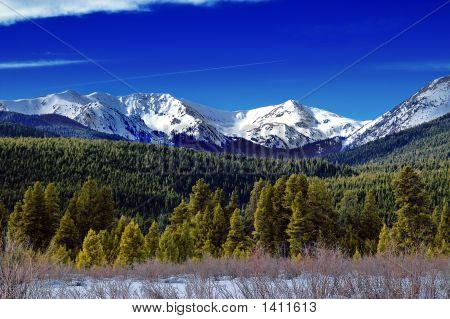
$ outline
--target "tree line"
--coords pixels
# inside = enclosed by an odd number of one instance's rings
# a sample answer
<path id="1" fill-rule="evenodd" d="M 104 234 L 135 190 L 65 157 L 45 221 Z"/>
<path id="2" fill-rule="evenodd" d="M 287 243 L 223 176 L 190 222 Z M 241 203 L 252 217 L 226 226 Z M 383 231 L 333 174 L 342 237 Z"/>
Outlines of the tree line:
<path id="1" fill-rule="evenodd" d="M 237 187 L 240 201 L 244 201 L 248 197 L 254 182 L 260 178 L 275 179 L 283 175 L 302 173 L 308 176 L 328 177 L 353 175 L 354 171 L 346 165 L 334 165 L 323 159 L 285 159 L 255 158 L 229 154 L 217 154 L 173 147 L 114 141 L 55 138 L 0 138 L 0 196 L 9 210 L 13 209 L 15 203 L 21 199 L 26 189 L 36 181 L 55 184 L 61 198 L 61 205 L 65 207 L 73 195 L 90 175 L 100 183 L 111 187 L 114 200 L 122 213 L 132 215 L 139 213 L 149 220 L 160 215 L 169 215 L 184 197 L 188 195 L 192 187 L 198 179 L 203 178 L 213 187 L 221 187 L 229 194 Z"/>
<path id="2" fill-rule="evenodd" d="M 356 259 L 363 255 L 381 254 L 386 252 L 407 253 L 417 250 L 425 251 L 430 255 L 449 253 L 448 199 L 444 200 L 441 205 L 433 207 L 421 176 L 407 165 L 393 178 L 392 187 L 397 207 L 394 221 L 386 220 L 380 212 L 373 192 L 367 192 L 362 201 L 355 191 L 347 191 L 337 205 L 333 204 L 332 196 L 325 181 L 300 174 L 279 177 L 275 182 L 261 179 L 255 183 L 245 204 L 241 203 L 237 188 L 228 196 L 222 188 L 213 189 L 201 178 L 195 183 L 188 197 L 182 200 L 170 215 L 167 224 L 157 218 L 150 223 L 125 215 L 118 217 L 118 210 L 110 188 L 100 185 L 90 177 L 71 198 L 66 208 L 62 211 L 60 197 L 54 184 L 43 185 L 40 181 L 28 188 L 11 213 L 0 203 L 0 223 L 5 239 L 28 243 L 35 250 L 48 252 L 54 261 L 62 263 L 74 263 L 81 268 L 106 265 L 127 266 L 153 258 L 169 262 L 181 262 L 193 258 L 199 259 L 205 256 L 238 258 L 251 255 L 256 249 L 277 257 L 295 257 L 313 253 L 316 247 L 323 246 L 340 250 Z"/>

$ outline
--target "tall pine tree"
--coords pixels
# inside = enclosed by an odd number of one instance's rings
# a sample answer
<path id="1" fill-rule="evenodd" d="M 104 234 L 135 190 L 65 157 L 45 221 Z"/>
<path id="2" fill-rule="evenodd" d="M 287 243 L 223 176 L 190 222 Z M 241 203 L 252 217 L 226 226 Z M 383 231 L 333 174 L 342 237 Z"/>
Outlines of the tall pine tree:
<path id="1" fill-rule="evenodd" d="M 115 264 L 117 266 L 129 266 L 135 263 L 143 262 L 146 256 L 144 244 L 144 237 L 136 222 L 132 219 L 125 228 L 122 235 L 119 246 L 119 252 Z"/>
<path id="2" fill-rule="evenodd" d="M 339 211 L 338 228 L 340 240 L 340 246 L 349 256 L 353 256 L 358 248 L 362 246 L 362 242 L 363 242 L 359 236 L 360 232 L 361 221 L 360 217 L 361 213 L 361 208 L 358 201 L 358 195 L 356 191 L 349 190 L 345 192 L 339 204 Z"/>
<path id="3" fill-rule="evenodd" d="M 50 222 L 48 228 L 49 234 L 54 234 L 58 226 L 59 221 L 61 217 L 60 206 L 60 200 L 58 192 L 57 192 L 55 184 L 49 183 L 45 189 L 44 197 L 45 203 L 46 213 Z"/>
<path id="4" fill-rule="evenodd" d="M 60 221 L 59 226 L 51 242 L 50 247 L 50 253 L 60 250 L 62 246 L 72 259 L 75 257 L 75 253 L 78 233 L 75 226 L 73 219 L 71 217 L 69 212 L 66 212 L 63 216 Z"/>
<path id="5" fill-rule="evenodd" d="M 331 196 L 324 182 L 320 180 L 314 180 L 309 184 L 308 191 L 308 206 L 311 210 L 312 220 L 316 231 L 314 232 L 315 236 L 314 241 L 323 241 L 323 243 L 333 248 L 336 244 L 337 215 L 334 209 Z"/>
<path id="6" fill-rule="evenodd" d="M 244 255 L 249 252 L 251 246 L 251 242 L 249 237 L 245 235 L 243 218 L 239 209 L 235 209 L 230 219 L 230 229 L 227 235 L 227 238 L 225 242 L 223 247 L 225 256 L 230 256 L 239 257 Z"/>
<path id="7" fill-rule="evenodd" d="M 157 250 L 159 246 L 159 236 L 158 225 L 156 221 L 153 221 L 150 227 L 148 232 L 145 237 L 145 246 L 144 244 L 145 249 L 146 257 L 151 259 L 155 258 Z"/>
<path id="8" fill-rule="evenodd" d="M 392 237 L 395 242 L 398 252 L 405 252 L 416 249 L 422 246 L 429 246 L 433 240 L 434 227 L 429 208 L 429 198 L 425 190 L 424 184 L 419 176 L 410 166 L 406 166 L 393 180 L 393 188 L 397 204 L 399 208 L 397 212 L 397 222 L 393 225 L 392 232 Z"/>
<path id="9" fill-rule="evenodd" d="M 364 247 L 362 250 L 364 254 L 372 254 L 376 253 L 377 249 L 377 244 L 379 237 L 380 232 L 383 225 L 383 222 L 380 216 L 379 209 L 377 205 L 375 200 L 375 196 L 373 191 L 369 191 L 366 195 L 362 212 L 361 220 L 361 224 L 359 236 L 364 242 Z"/>
<path id="10" fill-rule="evenodd" d="M 106 259 L 100 237 L 95 231 L 91 229 L 88 232 L 83 242 L 82 250 L 79 253 L 76 260 L 76 264 L 78 268 L 83 268 L 88 269 L 94 266 L 104 266 L 106 263 Z"/>
<path id="11" fill-rule="evenodd" d="M 312 244 L 315 237 L 315 228 L 313 223 L 311 210 L 309 208 L 306 199 L 300 190 L 297 194 L 291 207 L 293 213 L 290 221 L 287 227 L 286 233 L 287 233 L 290 246 L 290 255 L 294 257 L 302 253 L 303 249 Z"/>
<path id="12" fill-rule="evenodd" d="M 273 208 L 272 201 L 273 191 L 273 187 L 269 182 L 262 190 L 257 204 L 257 208 L 255 212 L 254 219 L 254 229 L 253 235 L 257 245 L 261 248 L 267 253 L 273 254 L 274 252 L 273 220 Z"/>
<path id="13" fill-rule="evenodd" d="M 222 253 L 222 246 L 226 240 L 227 234 L 227 223 L 225 218 L 225 214 L 220 204 L 219 204 L 214 208 L 213 215 L 212 225 L 208 239 L 210 240 L 212 247 L 212 251 L 209 252 L 215 257 L 220 257 Z"/>

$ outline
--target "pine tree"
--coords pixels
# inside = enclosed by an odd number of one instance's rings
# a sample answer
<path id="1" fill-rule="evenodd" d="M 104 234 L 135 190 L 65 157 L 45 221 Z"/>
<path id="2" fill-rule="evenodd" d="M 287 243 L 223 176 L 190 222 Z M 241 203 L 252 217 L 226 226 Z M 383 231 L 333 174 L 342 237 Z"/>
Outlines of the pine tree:
<path id="1" fill-rule="evenodd" d="M 305 199 L 308 197 L 308 182 L 306 176 L 301 174 L 293 174 L 289 176 L 286 182 L 286 187 L 285 194 L 283 200 L 283 204 L 286 208 L 290 208 L 294 201 L 297 194 L 301 192 L 301 193 Z"/>
<path id="2" fill-rule="evenodd" d="M 130 220 L 126 217 L 123 214 L 116 223 L 115 227 L 110 230 L 100 230 L 99 235 L 103 248 L 106 258 L 107 264 L 114 264 L 115 261 L 119 252 L 120 245 L 120 241 L 125 228 Z"/>
<path id="3" fill-rule="evenodd" d="M 76 261 L 77 268 L 83 268 L 88 269 L 94 266 L 104 266 L 106 263 L 106 259 L 100 237 L 98 235 L 95 231 L 91 229 L 88 232 L 83 242 L 82 249 L 78 254 Z"/>
<path id="4" fill-rule="evenodd" d="M 180 263 L 185 261 L 193 256 L 194 252 L 194 244 L 192 236 L 187 222 L 184 222 L 183 225 L 174 226 L 170 225 L 168 226 L 161 236 L 157 253 L 157 257 L 162 261 L 172 262 L 176 263 Z"/>
<path id="5" fill-rule="evenodd" d="M 225 256 L 234 256 L 238 257 L 244 255 L 248 252 L 251 245 L 250 238 L 245 235 L 243 218 L 239 209 L 235 209 L 230 219 L 230 229 L 227 235 L 226 241 L 223 247 Z"/>
<path id="6" fill-rule="evenodd" d="M 51 238 L 47 238 L 53 234 L 47 234 L 46 229 L 50 221 L 46 212 L 43 186 L 40 182 L 36 182 L 29 192 L 25 194 L 22 209 L 22 224 L 25 226 L 27 238 L 34 249 L 44 249 L 46 246 Z"/>
<path id="7" fill-rule="evenodd" d="M 289 251 L 288 246 L 286 230 L 291 218 L 292 213 L 291 209 L 284 206 L 284 199 L 286 191 L 286 182 L 287 180 L 285 176 L 283 176 L 276 181 L 273 187 L 272 203 L 273 207 L 273 220 L 270 221 L 273 227 L 274 244 L 275 254 L 279 256 L 287 256 Z"/>
<path id="8" fill-rule="evenodd" d="M 211 242 L 212 248 L 211 254 L 215 257 L 220 257 L 222 252 L 221 250 L 227 236 L 227 224 L 225 218 L 224 211 L 219 203 L 214 209 L 213 214 L 212 227 L 208 236 L 208 238 Z"/>
<path id="9" fill-rule="evenodd" d="M 17 202 L 14 207 L 14 208 L 13 212 L 9 215 L 9 217 L 7 225 L 7 237 L 10 241 L 19 242 L 24 242 L 26 239 L 25 229 L 22 224 L 22 219 L 21 212 L 22 202 Z"/>
<path id="10" fill-rule="evenodd" d="M 94 213 L 97 202 L 97 194 L 98 190 L 96 181 L 89 177 L 87 181 L 83 185 L 80 191 L 76 197 L 76 203 L 74 203 L 75 207 L 71 208 L 74 210 L 74 215 L 71 211 L 71 215 L 74 220 L 76 227 L 79 232 L 80 238 L 84 238 L 87 233 L 89 229 L 93 228 Z"/>
<path id="11" fill-rule="evenodd" d="M 61 217 L 60 206 L 60 202 L 59 195 L 56 189 L 55 184 L 49 183 L 45 189 L 44 197 L 45 203 L 46 214 L 49 221 L 48 230 L 49 234 L 54 234 L 58 226 L 59 221 Z"/>
<path id="12" fill-rule="evenodd" d="M 235 189 L 234 189 L 231 194 L 229 203 L 227 205 L 225 208 L 224 212 L 224 216 L 226 220 L 227 227 L 229 227 L 228 223 L 231 216 L 235 209 L 239 208 L 239 200 L 238 191 Z"/>
<path id="13" fill-rule="evenodd" d="M 192 215 L 191 214 L 189 209 L 189 205 L 182 199 L 181 203 L 177 206 L 169 217 L 169 222 L 170 220 L 171 225 L 179 225 L 183 224 L 186 220 L 190 219 Z"/>
<path id="14" fill-rule="evenodd" d="M 114 202 L 111 190 L 105 186 L 102 186 L 98 191 L 95 198 L 95 202 L 94 207 L 92 213 L 92 223 L 91 228 L 97 231 L 110 228 L 114 222 L 115 212 Z"/>
<path id="15" fill-rule="evenodd" d="M 226 198 L 224 190 L 222 188 L 218 188 L 214 191 L 213 198 L 213 204 L 214 208 L 217 204 L 219 204 L 223 207 L 225 207 L 227 205 L 226 200 Z"/>
<path id="16" fill-rule="evenodd" d="M 294 257 L 300 254 L 304 248 L 312 243 L 312 239 L 315 238 L 314 232 L 315 232 L 313 223 L 312 218 L 311 211 L 308 206 L 305 198 L 300 191 L 296 196 L 292 205 L 291 206 L 293 213 L 290 221 L 287 227 L 286 233 L 287 233 L 290 246 L 290 255 Z"/>
<path id="17" fill-rule="evenodd" d="M 63 216 L 60 221 L 59 226 L 51 242 L 51 246 L 54 248 L 64 247 L 64 248 L 69 255 L 70 256 L 74 257 L 73 254 L 75 252 L 77 240 L 78 233 L 75 226 L 73 219 L 71 217 L 69 212 L 66 212 Z"/>
<path id="18" fill-rule="evenodd" d="M 145 237 L 145 247 L 146 257 L 151 259 L 155 257 L 156 255 L 157 250 L 159 246 L 159 237 L 158 226 L 156 222 L 157 221 L 153 221 L 146 236 Z"/>
<path id="19" fill-rule="evenodd" d="M 315 229 L 314 235 L 318 235 L 321 234 L 320 239 L 329 246 L 334 246 L 336 242 L 337 215 L 334 209 L 331 196 L 324 182 L 320 180 L 314 180 L 309 184 L 308 191 L 308 207 L 311 209 L 312 219 Z M 319 241 L 319 237 L 315 237 L 312 241 Z"/>
<path id="20" fill-rule="evenodd" d="M 125 228 L 121 238 L 119 248 L 119 252 L 115 264 L 117 266 L 129 266 L 135 263 L 143 262 L 145 259 L 144 240 L 144 236 L 136 223 L 133 218 Z"/>
<path id="21" fill-rule="evenodd" d="M 433 224 L 429 210 L 429 198 L 425 191 L 425 187 L 418 174 L 410 167 L 406 166 L 396 177 L 393 181 L 393 188 L 397 204 L 400 208 L 397 212 L 397 222 L 393 225 L 392 232 L 392 236 L 396 245 L 396 249 L 400 252 L 404 252 L 424 246 L 428 246 L 432 243 L 434 230 Z"/>
<path id="22" fill-rule="evenodd" d="M 274 251 L 274 244 L 273 231 L 271 222 L 273 221 L 273 207 L 272 203 L 273 189 L 272 185 L 270 183 L 262 189 L 258 202 L 254 217 L 254 230 L 253 235 L 257 245 L 265 250 L 265 252 L 272 254 Z"/>
<path id="23" fill-rule="evenodd" d="M 248 230 L 246 227 L 246 233 L 247 235 L 251 235 L 253 233 L 254 229 L 254 215 L 256 211 L 258 202 L 260 195 L 261 192 L 266 183 L 264 180 L 260 179 L 256 182 L 255 182 L 252 190 L 250 194 L 250 198 L 245 210 L 244 215 L 244 225 L 248 226 Z"/>
<path id="24" fill-rule="evenodd" d="M 366 195 L 361 218 L 361 225 L 359 233 L 359 236 L 365 243 L 363 251 L 364 255 L 368 253 L 373 254 L 376 252 L 376 248 L 378 239 L 383 223 L 379 213 L 379 210 L 376 203 L 374 193 L 370 190 Z"/>
<path id="25" fill-rule="evenodd" d="M 206 207 L 204 211 L 199 211 L 193 219 L 194 221 L 194 225 L 192 233 L 192 237 L 196 240 L 193 241 L 195 242 L 194 246 L 195 256 L 200 259 L 204 254 L 212 254 L 211 237 L 212 233 L 213 213 L 209 207 Z M 209 240 L 209 245 L 205 246 L 206 240 Z"/>
<path id="26" fill-rule="evenodd" d="M 382 254 L 389 250 L 391 246 L 390 243 L 390 233 L 388 228 L 386 224 L 383 224 L 383 226 L 379 235 L 379 239 L 377 247 L 377 252 L 378 254 Z"/>
<path id="27" fill-rule="evenodd" d="M 199 179 L 193 187 L 190 196 L 189 205 L 189 209 L 192 214 L 196 214 L 200 211 L 204 211 L 211 203 L 211 191 L 208 184 L 202 179 Z"/>
<path id="28" fill-rule="evenodd" d="M 352 256 L 358 248 L 363 246 L 363 240 L 360 238 L 361 218 L 360 214 L 361 208 L 358 202 L 358 195 L 356 191 L 351 190 L 344 192 L 344 195 L 339 204 L 339 218 L 338 220 L 340 243 L 341 248 L 350 256 Z"/>
<path id="29" fill-rule="evenodd" d="M 448 201 L 445 201 L 443 206 L 439 224 L 437 228 L 435 239 L 435 246 L 437 250 L 441 253 L 448 255 L 450 251 L 448 244 L 450 237 L 449 214 L 449 208 Z"/>
<path id="30" fill-rule="evenodd" d="M 74 222 L 75 225 L 75 217 L 78 216 L 77 209 L 77 202 L 78 198 L 76 194 L 74 194 L 70 199 L 66 210 L 64 214 L 68 214 Z M 79 229 L 75 226 L 77 232 L 76 241 L 75 247 L 80 248 L 84 239 L 84 236 L 80 233 Z"/>
<path id="31" fill-rule="evenodd" d="M 24 195 L 23 201 L 15 206 L 14 212 L 11 214 L 8 233 L 17 240 L 23 242 L 27 242 L 36 250 L 46 249 L 53 234 L 49 230 L 49 226 L 52 222 L 46 208 L 44 192 L 44 188 L 40 182 L 36 182 L 33 186 L 28 188 Z"/>

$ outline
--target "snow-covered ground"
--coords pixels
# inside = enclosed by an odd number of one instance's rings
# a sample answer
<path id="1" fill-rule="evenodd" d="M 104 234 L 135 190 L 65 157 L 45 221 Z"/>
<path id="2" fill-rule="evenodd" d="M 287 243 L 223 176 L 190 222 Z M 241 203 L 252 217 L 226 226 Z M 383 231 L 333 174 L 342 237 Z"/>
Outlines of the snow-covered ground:
<path id="1" fill-rule="evenodd" d="M 413 280 L 409 278 L 386 279 L 388 278 L 370 276 L 362 277 L 352 274 L 337 277 L 324 275 L 310 274 L 306 274 L 293 278 L 277 278 L 263 277 L 233 278 L 229 277 L 207 278 L 191 275 L 182 275 L 154 280 L 148 280 L 132 278 L 119 278 L 97 279 L 86 277 L 82 277 L 66 280 L 49 280 L 40 283 L 41 298 L 127 298 L 200 299 L 213 299 L 220 298 L 231 299 L 254 298 L 284 298 L 288 299 L 297 298 L 449 298 L 448 281 L 441 277 L 424 277 Z"/>

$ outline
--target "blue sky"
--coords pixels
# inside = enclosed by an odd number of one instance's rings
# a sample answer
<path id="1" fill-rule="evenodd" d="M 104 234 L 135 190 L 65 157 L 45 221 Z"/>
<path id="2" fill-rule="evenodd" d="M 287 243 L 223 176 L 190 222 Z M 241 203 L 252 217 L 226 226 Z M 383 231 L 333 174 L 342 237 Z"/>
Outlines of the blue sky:
<path id="1" fill-rule="evenodd" d="M 305 104 L 323 108 L 355 119 L 371 119 L 393 107 L 435 78 L 450 74 L 450 4 L 448 4 L 319 89 L 315 89 L 341 70 L 402 31 L 448 1 L 438 0 L 400 2 L 389 0 L 370 1 L 292 0 L 243 1 L 179 0 L 121 0 L 113 1 L 91 0 L 61 0 L 56 7 L 53 1 L 43 0 L 33 6 L 32 1 L 18 0 L 0 0 L 0 100 L 39 96 L 72 88 L 84 94 L 99 90 L 122 96 L 135 90 L 143 92 L 165 92 L 217 108 L 234 110 L 279 103 L 289 99 L 300 99 Z M 42 27 L 64 41 L 67 46 L 45 32 Z M 111 74 L 126 79 L 126 84 L 114 80 Z M 102 67 L 86 61 L 87 56 Z M 27 21 L 28 16 L 37 24 Z"/>

